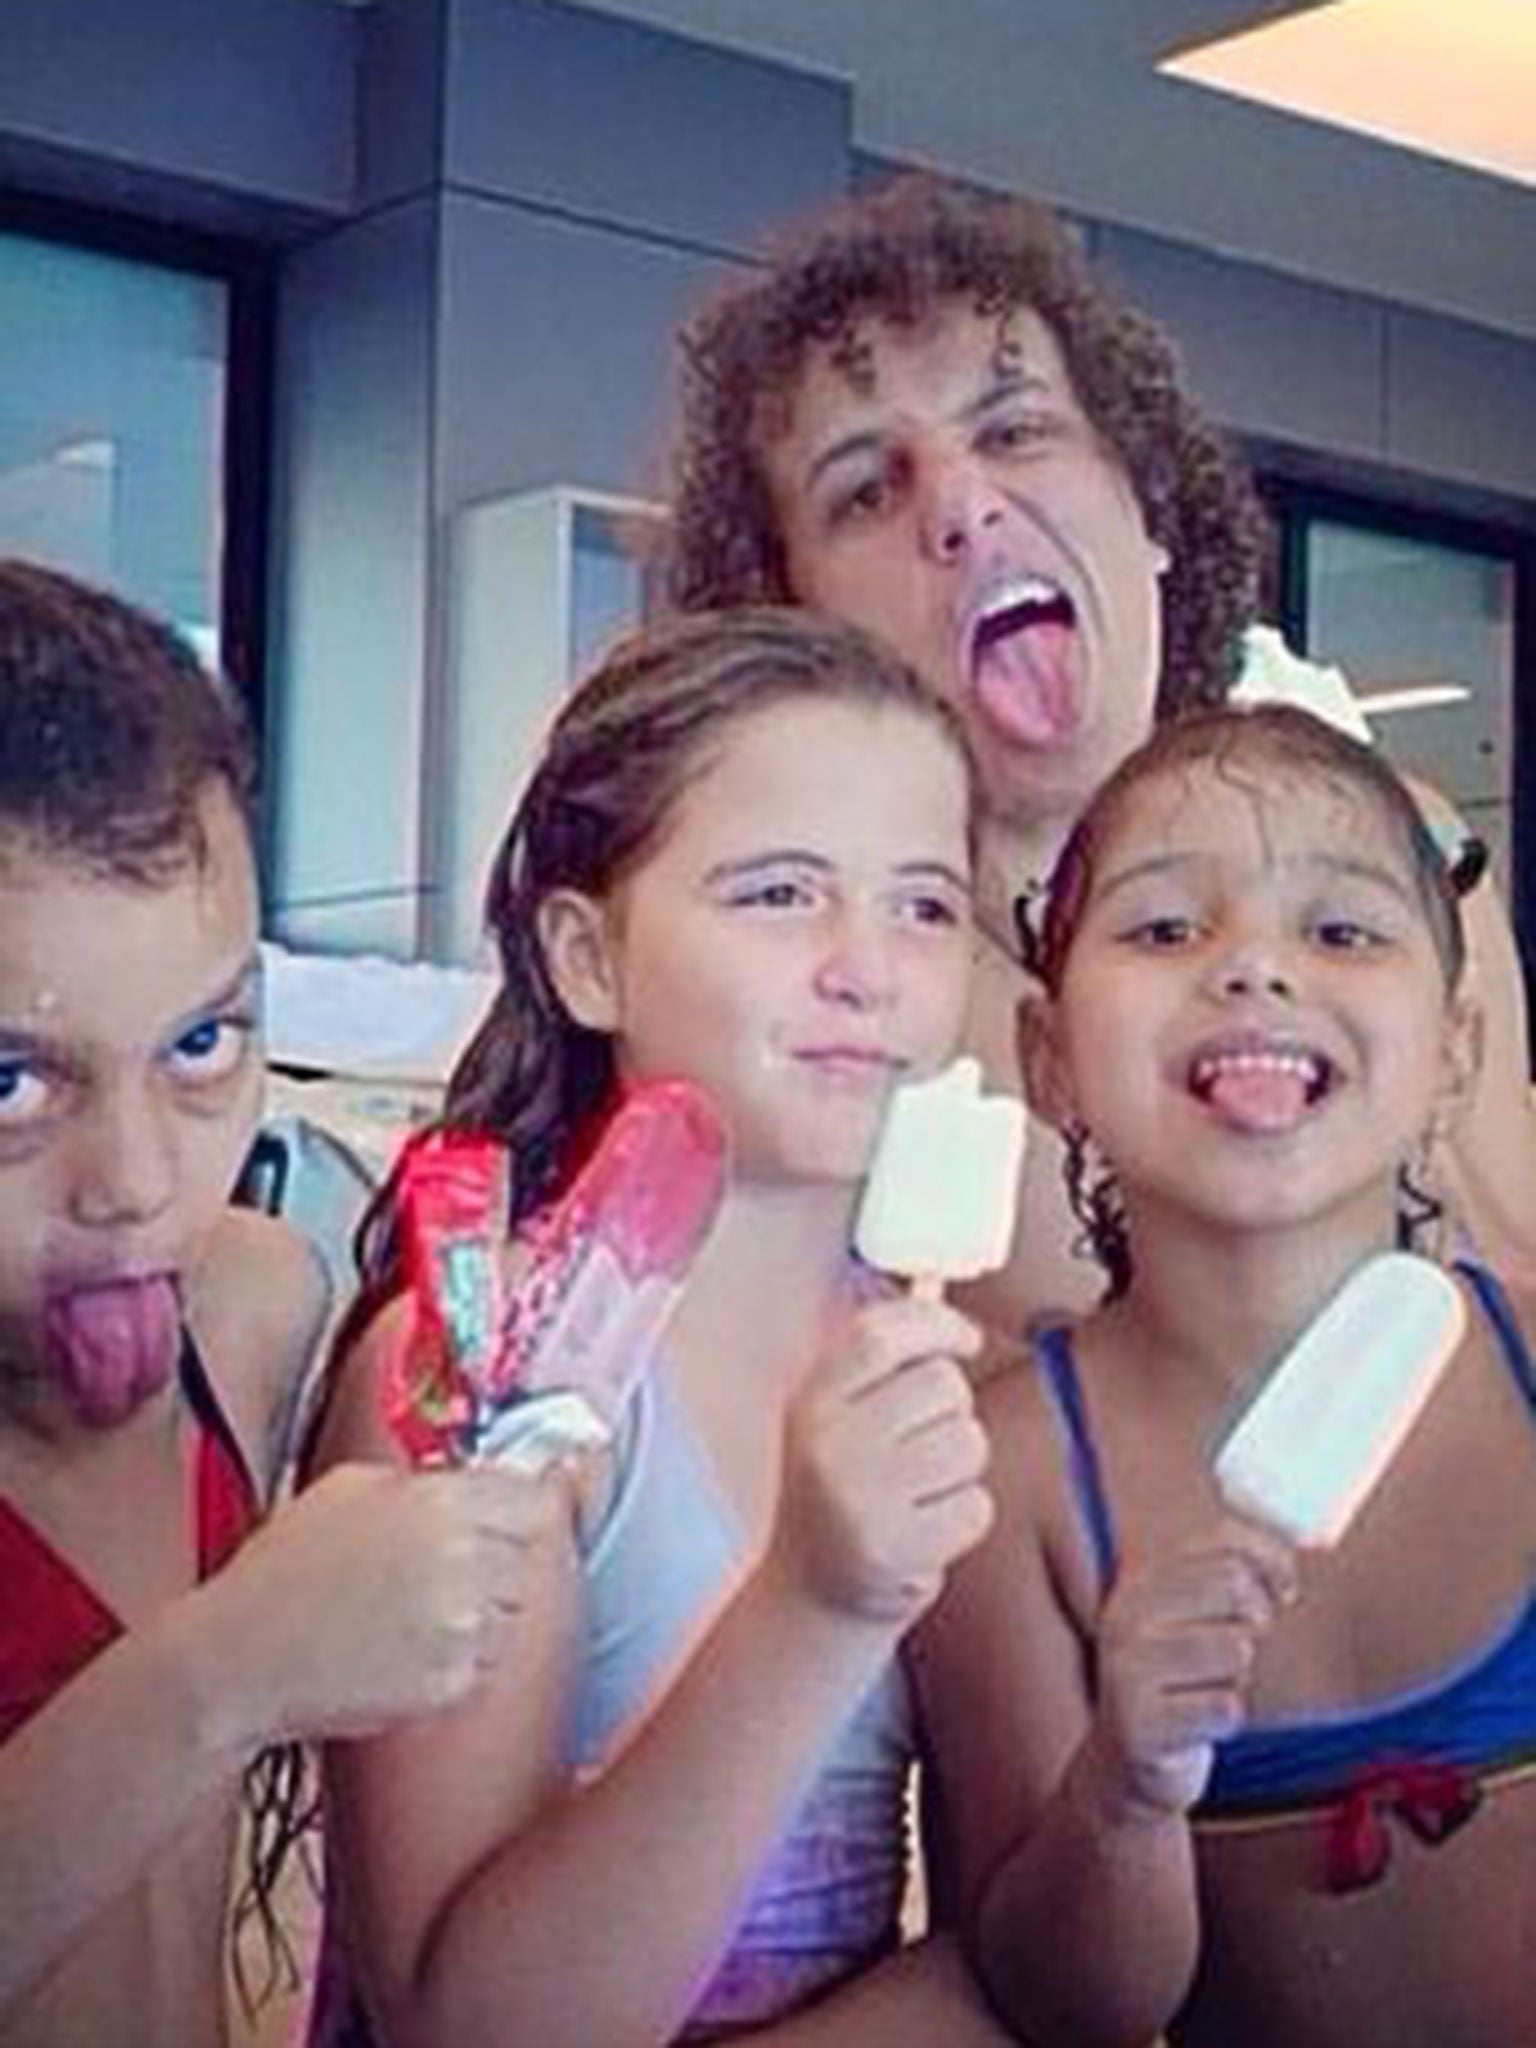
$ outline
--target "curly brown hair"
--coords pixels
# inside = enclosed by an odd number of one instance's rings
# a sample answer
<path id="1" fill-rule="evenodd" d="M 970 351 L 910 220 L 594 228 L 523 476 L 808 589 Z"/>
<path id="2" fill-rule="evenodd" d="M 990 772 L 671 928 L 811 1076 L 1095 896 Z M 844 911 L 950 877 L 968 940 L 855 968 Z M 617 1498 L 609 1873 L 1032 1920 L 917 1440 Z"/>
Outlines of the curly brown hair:
<path id="1" fill-rule="evenodd" d="M 1163 639 L 1157 714 L 1222 702 L 1237 670 L 1240 634 L 1254 616 L 1263 541 L 1263 517 L 1245 475 L 1185 391 L 1174 345 L 1152 321 L 1120 304 L 1092 270 L 1069 229 L 1049 209 L 1023 198 L 987 193 L 909 174 L 836 208 L 784 243 L 768 270 L 707 304 L 681 332 L 681 420 L 673 467 L 672 522 L 662 548 L 666 598 L 682 610 L 793 600 L 776 514 L 760 460 L 761 439 L 773 431 L 773 409 L 788 402 L 812 347 L 845 344 L 860 324 L 877 318 L 901 329 L 918 325 L 946 300 L 968 299 L 983 316 L 1027 306 L 1047 325 L 1060 346 L 1078 401 L 1129 477 L 1151 536 L 1171 557 L 1162 585 Z"/>
<path id="2" fill-rule="evenodd" d="M 223 780 L 249 831 L 256 783 L 253 741 L 237 704 L 169 625 L 107 591 L 33 562 L 0 558 L 0 830 L 109 874 L 154 883 L 187 861 L 206 857 L 198 803 L 210 777 Z"/>

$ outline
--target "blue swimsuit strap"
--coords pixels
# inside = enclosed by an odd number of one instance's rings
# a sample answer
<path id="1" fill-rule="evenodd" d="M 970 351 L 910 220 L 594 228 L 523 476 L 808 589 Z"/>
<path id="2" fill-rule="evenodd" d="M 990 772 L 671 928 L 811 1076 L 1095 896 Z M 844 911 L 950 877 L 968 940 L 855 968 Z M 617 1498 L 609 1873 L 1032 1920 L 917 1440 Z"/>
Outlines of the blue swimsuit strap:
<path id="1" fill-rule="evenodd" d="M 1503 1286 L 1491 1270 L 1472 1260 L 1464 1258 L 1454 1261 L 1454 1270 L 1468 1282 L 1500 1340 L 1503 1353 L 1517 1384 L 1524 1392 L 1532 1410 L 1536 1414 L 1536 1364 Z"/>
<path id="2" fill-rule="evenodd" d="M 1094 1438 L 1088 1421 L 1068 1325 L 1054 1325 L 1039 1332 L 1035 1341 L 1038 1361 L 1057 1408 L 1067 1440 L 1069 1480 L 1092 1551 L 1101 1589 L 1108 1587 L 1116 1569 L 1118 1552 L 1111 1511 Z"/>

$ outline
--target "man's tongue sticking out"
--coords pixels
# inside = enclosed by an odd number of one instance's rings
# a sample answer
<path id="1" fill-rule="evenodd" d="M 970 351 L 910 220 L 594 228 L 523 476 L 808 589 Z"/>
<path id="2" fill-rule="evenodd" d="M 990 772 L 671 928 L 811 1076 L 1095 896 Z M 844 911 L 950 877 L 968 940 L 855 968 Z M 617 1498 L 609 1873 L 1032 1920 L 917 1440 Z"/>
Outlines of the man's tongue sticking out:
<path id="1" fill-rule="evenodd" d="M 1067 744 L 1075 734 L 1080 716 L 1076 629 L 1070 617 L 1055 612 L 1021 619 L 1012 616 L 984 624 L 975 640 L 972 677 L 977 700 L 988 720 L 1004 738 L 1018 745 L 1046 749 Z"/>
<path id="2" fill-rule="evenodd" d="M 45 1316 L 53 1366 L 62 1389 L 81 1423 L 107 1428 L 123 1421 L 169 1382 L 177 1363 L 181 1331 L 180 1304 L 173 1278 L 163 1274 L 120 1280 L 63 1290 L 48 1299 Z"/>

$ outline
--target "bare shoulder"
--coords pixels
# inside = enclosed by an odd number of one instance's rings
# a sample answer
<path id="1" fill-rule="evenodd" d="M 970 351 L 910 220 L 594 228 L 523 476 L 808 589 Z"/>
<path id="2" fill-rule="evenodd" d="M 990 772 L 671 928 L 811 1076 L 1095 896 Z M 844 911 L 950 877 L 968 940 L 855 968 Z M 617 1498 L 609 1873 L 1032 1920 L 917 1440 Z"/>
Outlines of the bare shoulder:
<path id="1" fill-rule="evenodd" d="M 309 1243 L 286 1222 L 250 1209 L 231 1206 L 222 1219 L 197 1274 L 186 1290 L 188 1320 L 237 1433 L 258 1467 L 266 1465 L 266 1450 L 303 1379 L 325 1331 L 331 1293 L 321 1260 Z"/>

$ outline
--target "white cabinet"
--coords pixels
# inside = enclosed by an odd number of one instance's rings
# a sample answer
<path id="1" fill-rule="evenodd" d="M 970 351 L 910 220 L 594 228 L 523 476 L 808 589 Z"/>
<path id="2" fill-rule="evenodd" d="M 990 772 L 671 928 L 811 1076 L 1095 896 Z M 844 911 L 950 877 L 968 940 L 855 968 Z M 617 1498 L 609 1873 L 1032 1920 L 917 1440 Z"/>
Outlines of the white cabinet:
<path id="1" fill-rule="evenodd" d="M 569 684 L 613 637 L 643 617 L 646 607 L 645 552 L 664 515 L 645 501 L 554 487 L 474 504 L 457 515 L 451 537 L 444 700 L 437 757 L 441 765 L 428 796 L 440 882 L 429 921 L 428 949 L 436 959 L 466 963 L 484 958 L 481 910 L 489 864 L 555 705 Z"/>

